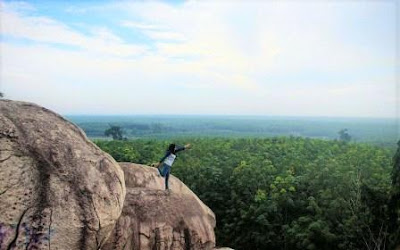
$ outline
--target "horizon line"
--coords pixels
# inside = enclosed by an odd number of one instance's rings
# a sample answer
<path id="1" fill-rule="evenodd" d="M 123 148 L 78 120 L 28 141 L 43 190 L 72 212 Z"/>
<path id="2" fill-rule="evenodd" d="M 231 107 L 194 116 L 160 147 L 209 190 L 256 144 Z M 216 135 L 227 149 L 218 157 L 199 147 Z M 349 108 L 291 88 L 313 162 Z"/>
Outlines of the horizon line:
<path id="1" fill-rule="evenodd" d="M 274 118 L 320 118 L 343 119 L 399 119 L 400 117 L 368 116 L 335 116 L 313 115 L 272 115 L 250 114 L 86 114 L 82 113 L 80 114 L 61 114 L 64 116 L 86 116 L 117 117 L 127 117 L 131 116 L 131 117 L 135 116 L 150 117 L 171 117 L 175 116 L 192 117 L 234 117 L 232 118 L 239 117 L 245 117 L 252 118 L 250 117 L 259 118 L 269 118 L 267 117 Z"/>

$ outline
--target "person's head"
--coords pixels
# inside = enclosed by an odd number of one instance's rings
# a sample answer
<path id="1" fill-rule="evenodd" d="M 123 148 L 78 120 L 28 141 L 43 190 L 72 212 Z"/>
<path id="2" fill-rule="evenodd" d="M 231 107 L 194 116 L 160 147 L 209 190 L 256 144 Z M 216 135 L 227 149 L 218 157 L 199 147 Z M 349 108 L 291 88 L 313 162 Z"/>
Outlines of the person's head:
<path id="1" fill-rule="evenodd" d="M 175 153 L 175 149 L 176 145 L 172 143 L 172 144 L 169 145 L 168 150 L 169 152 L 174 153 Z"/>

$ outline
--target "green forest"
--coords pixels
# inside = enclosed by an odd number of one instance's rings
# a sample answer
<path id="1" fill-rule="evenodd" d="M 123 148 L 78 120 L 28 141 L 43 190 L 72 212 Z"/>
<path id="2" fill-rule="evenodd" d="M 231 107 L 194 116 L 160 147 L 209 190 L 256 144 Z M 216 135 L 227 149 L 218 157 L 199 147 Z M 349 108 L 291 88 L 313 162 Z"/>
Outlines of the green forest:
<path id="1" fill-rule="evenodd" d="M 192 143 L 193 148 L 178 155 L 178 159 L 172 168 L 172 174 L 176 176 L 194 191 L 204 203 L 215 212 L 217 220 L 216 233 L 218 245 L 231 247 L 235 249 L 392 249 L 400 243 L 400 150 L 368 144 L 287 136 L 288 137 L 252 138 L 187 138 L 173 140 L 178 144 Z M 120 162 L 130 162 L 149 164 L 160 160 L 171 140 L 149 139 L 124 140 L 123 141 L 95 140 L 96 144 Z"/>

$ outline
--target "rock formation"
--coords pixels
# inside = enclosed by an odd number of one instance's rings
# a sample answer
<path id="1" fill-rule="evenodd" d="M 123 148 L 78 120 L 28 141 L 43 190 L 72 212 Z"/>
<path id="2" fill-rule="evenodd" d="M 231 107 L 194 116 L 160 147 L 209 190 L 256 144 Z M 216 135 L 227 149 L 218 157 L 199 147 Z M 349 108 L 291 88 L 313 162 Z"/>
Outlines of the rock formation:
<path id="1" fill-rule="evenodd" d="M 127 192 L 123 210 L 114 230 L 107 242 L 102 249 L 108 250 L 115 249 L 185 249 L 213 249 L 215 245 L 215 237 L 214 233 L 215 221 L 215 217 L 212 211 L 200 201 L 194 193 L 175 177 L 170 177 L 170 192 L 164 191 L 164 178 L 160 177 L 156 169 L 142 165 L 130 163 L 120 163 L 125 175 L 125 180 Z"/>
<path id="2" fill-rule="evenodd" d="M 124 174 L 119 165 L 107 154 L 101 151 L 97 146 L 90 142 L 79 128 L 51 111 L 33 104 L 4 100 L 0 100 L 0 249 L 99 249 L 105 242 L 121 213 L 125 196 Z"/>
<path id="3" fill-rule="evenodd" d="M 131 163 L 118 163 L 86 138 L 85 134 L 76 126 L 53 112 L 33 104 L 6 100 L 0 100 L 0 250 L 11 249 L 151 249 L 213 249 L 215 245 L 215 217 L 212 211 L 200 201 L 194 193 L 175 177 L 170 177 L 171 192 L 164 191 L 164 178 L 160 177 L 155 168 Z"/>

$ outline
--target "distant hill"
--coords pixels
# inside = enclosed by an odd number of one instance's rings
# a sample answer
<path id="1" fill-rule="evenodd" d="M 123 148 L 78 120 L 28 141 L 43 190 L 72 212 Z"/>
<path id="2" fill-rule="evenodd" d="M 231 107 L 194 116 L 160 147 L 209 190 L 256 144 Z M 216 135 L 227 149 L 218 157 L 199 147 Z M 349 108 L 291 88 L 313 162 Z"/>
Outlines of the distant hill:
<path id="1" fill-rule="evenodd" d="M 116 125 L 121 127 L 125 131 L 125 135 L 128 139 L 141 138 L 166 139 L 180 137 L 226 137 L 230 138 L 251 137 L 295 136 L 333 140 L 339 138 L 338 132 L 346 127 L 354 142 L 366 142 L 386 146 L 394 147 L 400 138 L 397 119 L 384 118 L 328 118 L 306 117 L 272 117 L 250 116 L 170 116 L 163 115 L 157 116 L 80 116 L 67 116 L 67 119 L 75 123 L 83 129 L 90 138 L 104 138 L 104 131 L 111 125 Z"/>

